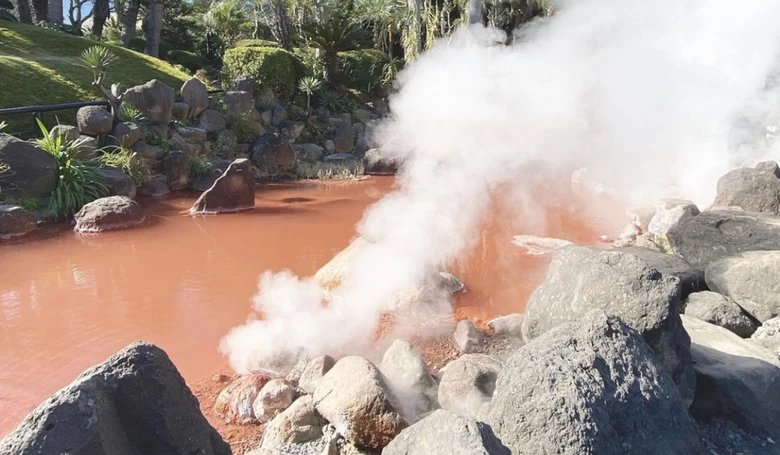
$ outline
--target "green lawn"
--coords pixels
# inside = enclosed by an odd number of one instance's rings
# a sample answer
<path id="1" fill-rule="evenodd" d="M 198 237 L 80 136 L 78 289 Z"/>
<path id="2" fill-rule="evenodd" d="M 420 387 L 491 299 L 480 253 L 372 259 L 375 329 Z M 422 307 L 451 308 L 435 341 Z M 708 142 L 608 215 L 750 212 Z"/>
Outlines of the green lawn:
<path id="1" fill-rule="evenodd" d="M 118 56 L 118 60 L 109 71 L 107 79 L 108 84 L 117 82 L 127 87 L 144 83 L 152 79 L 158 79 L 177 90 L 190 76 L 165 62 L 124 48 L 37 27 L 13 22 L 0 21 L 0 108 L 94 100 L 101 99 L 91 86 L 92 72 L 80 66 L 80 56 L 84 49 L 99 43 L 109 48 Z M 32 120 L 27 116 L 0 118 L 10 124 L 9 131 L 19 130 L 19 125 L 28 130 Z M 70 121 L 73 112 L 62 112 L 57 114 L 61 121 Z"/>

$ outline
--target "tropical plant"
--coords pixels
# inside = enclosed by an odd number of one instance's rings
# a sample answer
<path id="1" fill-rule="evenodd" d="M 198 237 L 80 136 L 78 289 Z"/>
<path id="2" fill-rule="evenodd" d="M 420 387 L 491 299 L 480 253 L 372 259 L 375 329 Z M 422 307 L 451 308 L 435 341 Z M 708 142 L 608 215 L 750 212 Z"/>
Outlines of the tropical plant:
<path id="1" fill-rule="evenodd" d="M 386 84 L 392 83 L 392 82 L 396 77 L 398 73 L 401 70 L 403 63 L 402 59 L 394 58 L 387 63 L 383 66 L 382 73 L 382 82 Z"/>
<path id="2" fill-rule="evenodd" d="M 215 35 L 219 37 L 225 48 L 232 47 L 239 36 L 241 31 L 241 27 L 246 21 L 246 16 L 239 0 L 222 0 L 214 2 L 203 16 L 201 21 L 206 30 L 207 35 Z"/>
<path id="3" fill-rule="evenodd" d="M 53 157 L 58 167 L 58 178 L 57 185 L 49 199 L 49 209 L 55 217 L 69 217 L 75 214 L 84 205 L 107 194 L 108 189 L 99 171 L 100 163 L 94 160 L 80 159 L 76 157 L 81 147 L 81 140 L 71 141 L 60 135 L 51 136 L 48 130 L 40 120 L 36 119 L 43 137 L 36 141 L 39 147 Z"/>
<path id="4" fill-rule="evenodd" d="M 120 119 L 124 122 L 130 122 L 134 123 L 138 125 L 144 125 L 148 123 L 148 119 L 144 113 L 135 107 L 128 104 L 122 104 L 120 112 Z"/>
<path id="5" fill-rule="evenodd" d="M 100 158 L 103 164 L 117 168 L 121 170 L 132 179 L 136 186 L 140 186 L 148 182 L 151 176 L 151 171 L 147 163 L 140 159 L 136 153 L 124 147 L 114 148 L 111 152 L 105 151 Z"/>
<path id="6" fill-rule="evenodd" d="M 84 51 L 81 56 L 82 64 L 93 72 L 93 80 L 92 85 L 109 103 L 111 107 L 111 111 L 115 119 L 119 118 L 122 101 L 124 95 L 120 93 L 120 88 L 118 84 L 113 84 L 110 90 L 103 86 L 104 84 L 108 69 L 117 59 L 116 55 L 105 47 L 101 46 L 91 46 Z"/>
<path id="7" fill-rule="evenodd" d="M 255 26 L 253 37 L 258 37 L 260 23 L 265 25 L 269 30 L 277 42 L 286 50 L 292 50 L 293 38 L 293 33 L 292 24 L 290 18 L 289 7 L 295 7 L 297 2 L 293 0 L 250 0 L 250 6 Z"/>
<path id="8" fill-rule="evenodd" d="M 223 68 L 223 86 L 228 86 L 238 75 L 246 75 L 253 81 L 256 94 L 261 94 L 264 90 L 269 90 L 282 100 L 287 100 L 295 93 L 298 72 L 295 68 L 300 64 L 291 53 L 280 48 L 267 48 L 245 47 L 228 49 L 224 55 Z"/>
<path id="9" fill-rule="evenodd" d="M 319 97 L 320 105 L 329 109 L 334 110 L 338 109 L 343 103 L 343 97 L 338 91 L 330 89 L 325 89 L 320 92 Z"/>
<path id="10" fill-rule="evenodd" d="M 235 133 L 239 143 L 252 143 L 258 136 L 257 131 L 255 128 L 255 122 L 246 114 L 238 118 L 234 119 L 231 126 L 231 130 Z"/>
<path id="11" fill-rule="evenodd" d="M 367 42 L 365 32 L 353 18 L 345 14 L 333 14 L 328 21 L 312 25 L 306 29 L 310 46 L 323 52 L 324 68 L 324 76 L 326 81 L 333 83 L 339 82 L 339 62 L 338 53 L 359 48 Z"/>
<path id="12" fill-rule="evenodd" d="M 211 169 L 213 165 L 205 155 L 196 154 L 191 157 L 190 162 L 190 174 L 193 179 L 195 179 L 203 175 Z"/>
<path id="13" fill-rule="evenodd" d="M 322 81 L 317 78 L 312 76 L 308 76 L 303 78 L 299 81 L 298 88 L 301 92 L 305 93 L 307 97 L 307 114 L 311 109 L 311 99 L 312 95 L 320 89 Z"/>
<path id="14" fill-rule="evenodd" d="M 158 146 L 165 152 L 167 153 L 172 149 L 173 143 L 171 139 L 162 135 L 153 132 L 149 134 L 146 141 L 148 144 Z"/>

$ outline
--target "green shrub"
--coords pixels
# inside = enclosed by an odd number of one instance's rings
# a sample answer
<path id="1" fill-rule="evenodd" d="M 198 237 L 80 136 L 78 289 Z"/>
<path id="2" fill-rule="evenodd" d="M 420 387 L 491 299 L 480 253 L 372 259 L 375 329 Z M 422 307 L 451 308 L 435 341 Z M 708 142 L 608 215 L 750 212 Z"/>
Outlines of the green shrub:
<path id="1" fill-rule="evenodd" d="M 382 52 L 376 49 L 360 49 L 357 50 L 341 52 L 338 54 L 341 74 L 343 82 L 347 87 L 365 92 L 369 92 L 375 87 L 381 83 L 384 68 L 388 61 L 387 56 Z"/>
<path id="2" fill-rule="evenodd" d="M 79 141 L 67 141 L 62 136 L 50 137 L 49 132 L 40 120 L 36 120 L 44 138 L 36 141 L 39 146 L 53 157 L 58 166 L 58 182 L 49 199 L 49 208 L 55 217 L 69 217 L 75 214 L 84 205 L 107 194 L 108 188 L 99 171 L 101 165 L 97 161 L 74 158 L 80 149 Z"/>
<path id="3" fill-rule="evenodd" d="M 231 129 L 235 134 L 239 143 L 251 143 L 258 137 L 254 126 L 255 122 L 246 115 L 243 116 L 234 120 Z"/>
<path id="4" fill-rule="evenodd" d="M 207 172 L 212 168 L 212 164 L 206 156 L 198 154 L 196 154 L 191 157 L 190 166 L 190 172 L 191 178 L 196 179 L 203 175 Z"/>
<path id="5" fill-rule="evenodd" d="M 233 47 L 235 48 L 246 47 L 252 47 L 275 48 L 279 48 L 280 46 L 277 42 L 268 40 L 256 39 L 244 39 L 236 42 Z"/>
<path id="6" fill-rule="evenodd" d="M 179 65 L 194 73 L 205 66 L 205 62 L 201 56 L 193 52 L 182 50 L 172 50 L 168 52 L 166 59 L 168 62 Z"/>
<path id="7" fill-rule="evenodd" d="M 138 187 L 148 182 L 151 176 L 151 172 L 147 163 L 137 157 L 136 153 L 121 146 L 114 151 L 105 153 L 99 159 L 106 165 L 112 166 L 121 170 L 130 177 Z"/>
<path id="8" fill-rule="evenodd" d="M 232 81 L 238 76 L 246 74 L 254 83 L 257 96 L 268 88 L 281 100 L 288 100 L 295 92 L 297 79 L 296 74 L 296 68 L 299 64 L 291 53 L 279 48 L 269 48 L 244 47 L 226 50 L 223 61 L 223 79 L 225 86 L 230 86 Z"/>
<path id="9" fill-rule="evenodd" d="M 134 37 L 129 40 L 127 47 L 132 50 L 142 53 L 144 52 L 146 42 L 144 38 L 138 37 Z"/>

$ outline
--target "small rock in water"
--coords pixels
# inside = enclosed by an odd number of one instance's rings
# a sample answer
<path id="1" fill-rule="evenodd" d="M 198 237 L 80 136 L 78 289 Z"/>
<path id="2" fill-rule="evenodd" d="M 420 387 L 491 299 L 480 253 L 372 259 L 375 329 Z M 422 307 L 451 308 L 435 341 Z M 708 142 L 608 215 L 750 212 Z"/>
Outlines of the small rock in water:
<path id="1" fill-rule="evenodd" d="M 571 245 L 573 245 L 573 243 L 567 240 L 552 238 L 547 238 L 530 235 L 517 235 L 513 237 L 512 243 L 522 248 L 526 249 L 527 254 L 536 256 L 548 254 Z"/>
<path id="2" fill-rule="evenodd" d="M 473 322 L 469 320 L 462 320 L 457 323 L 456 329 L 453 335 L 453 340 L 460 353 L 472 353 L 477 351 L 484 347 L 485 341 L 485 335 L 477 329 Z"/>
<path id="3" fill-rule="evenodd" d="M 255 207 L 254 178 L 251 164 L 248 159 L 237 159 L 231 163 L 220 177 L 216 179 L 212 187 L 205 191 L 194 204 L 190 211 L 191 215 L 210 213 L 222 213 L 249 210 Z"/>
<path id="4" fill-rule="evenodd" d="M 319 381 L 324 375 L 328 373 L 335 364 L 335 360 L 331 357 L 326 355 L 315 358 L 308 362 L 298 381 L 298 387 L 308 393 L 313 393 Z"/>
<path id="5" fill-rule="evenodd" d="M 215 405 L 215 410 L 217 414 L 224 418 L 225 422 L 242 424 L 255 423 L 257 420 L 254 414 L 253 405 L 260 391 L 272 379 L 268 376 L 263 374 L 251 374 L 237 379 L 228 385 L 218 396 Z"/>
<path id="6" fill-rule="evenodd" d="M 296 397 L 295 387 L 288 382 L 282 379 L 272 379 L 263 386 L 253 404 L 253 410 L 255 418 L 262 423 L 267 422 L 273 418 L 279 413 L 287 409 L 294 401 Z"/>
<path id="7" fill-rule="evenodd" d="M 36 229 L 37 223 L 35 215 L 20 207 L 9 205 L 0 205 L 0 239 L 7 239 L 13 237 L 24 235 Z"/>
<path id="8" fill-rule="evenodd" d="M 128 228 L 136 226 L 142 223 L 145 219 L 145 215 L 142 207 L 136 201 L 124 196 L 111 196 L 98 199 L 83 206 L 79 212 L 74 216 L 76 222 L 75 231 L 81 233 L 97 233 L 105 231 Z"/>

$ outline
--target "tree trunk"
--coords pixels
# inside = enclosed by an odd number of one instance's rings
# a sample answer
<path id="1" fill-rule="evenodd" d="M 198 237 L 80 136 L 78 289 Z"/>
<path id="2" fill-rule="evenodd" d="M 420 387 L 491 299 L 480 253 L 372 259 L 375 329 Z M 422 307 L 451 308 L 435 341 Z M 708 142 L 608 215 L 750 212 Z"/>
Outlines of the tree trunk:
<path id="1" fill-rule="evenodd" d="M 136 30 L 140 5 L 140 0 L 130 0 L 126 3 L 126 7 L 124 14 L 121 18 L 122 28 L 122 41 L 124 46 L 128 45 L 131 39 L 136 37 Z"/>
<path id="2" fill-rule="evenodd" d="M 36 24 L 48 21 L 48 0 L 33 0 L 33 5 L 34 19 Z"/>
<path id="3" fill-rule="evenodd" d="M 475 24 L 482 24 L 482 16 L 484 0 L 468 0 L 468 22 L 470 25 Z"/>
<path id="4" fill-rule="evenodd" d="M 63 20 L 63 7 L 62 0 L 48 0 L 48 7 L 47 22 L 50 24 L 62 24 Z"/>
<path id="5" fill-rule="evenodd" d="M 29 0 L 15 0 L 15 6 L 17 17 L 20 22 L 31 24 L 33 23 L 31 10 Z"/>
<path id="6" fill-rule="evenodd" d="M 333 51 L 325 51 L 324 56 L 324 76 L 327 82 L 333 84 L 337 84 L 339 81 L 339 61 L 337 52 Z"/>
<path id="7" fill-rule="evenodd" d="M 155 57 L 159 57 L 159 48 L 163 17 L 164 7 L 164 0 L 152 0 L 147 18 L 146 33 L 146 43 L 144 52 L 148 55 Z"/>
<path id="8" fill-rule="evenodd" d="M 93 36 L 102 37 L 103 29 L 106 22 L 109 16 L 109 0 L 94 0 L 93 6 L 94 10 L 92 29 L 91 30 Z"/>

